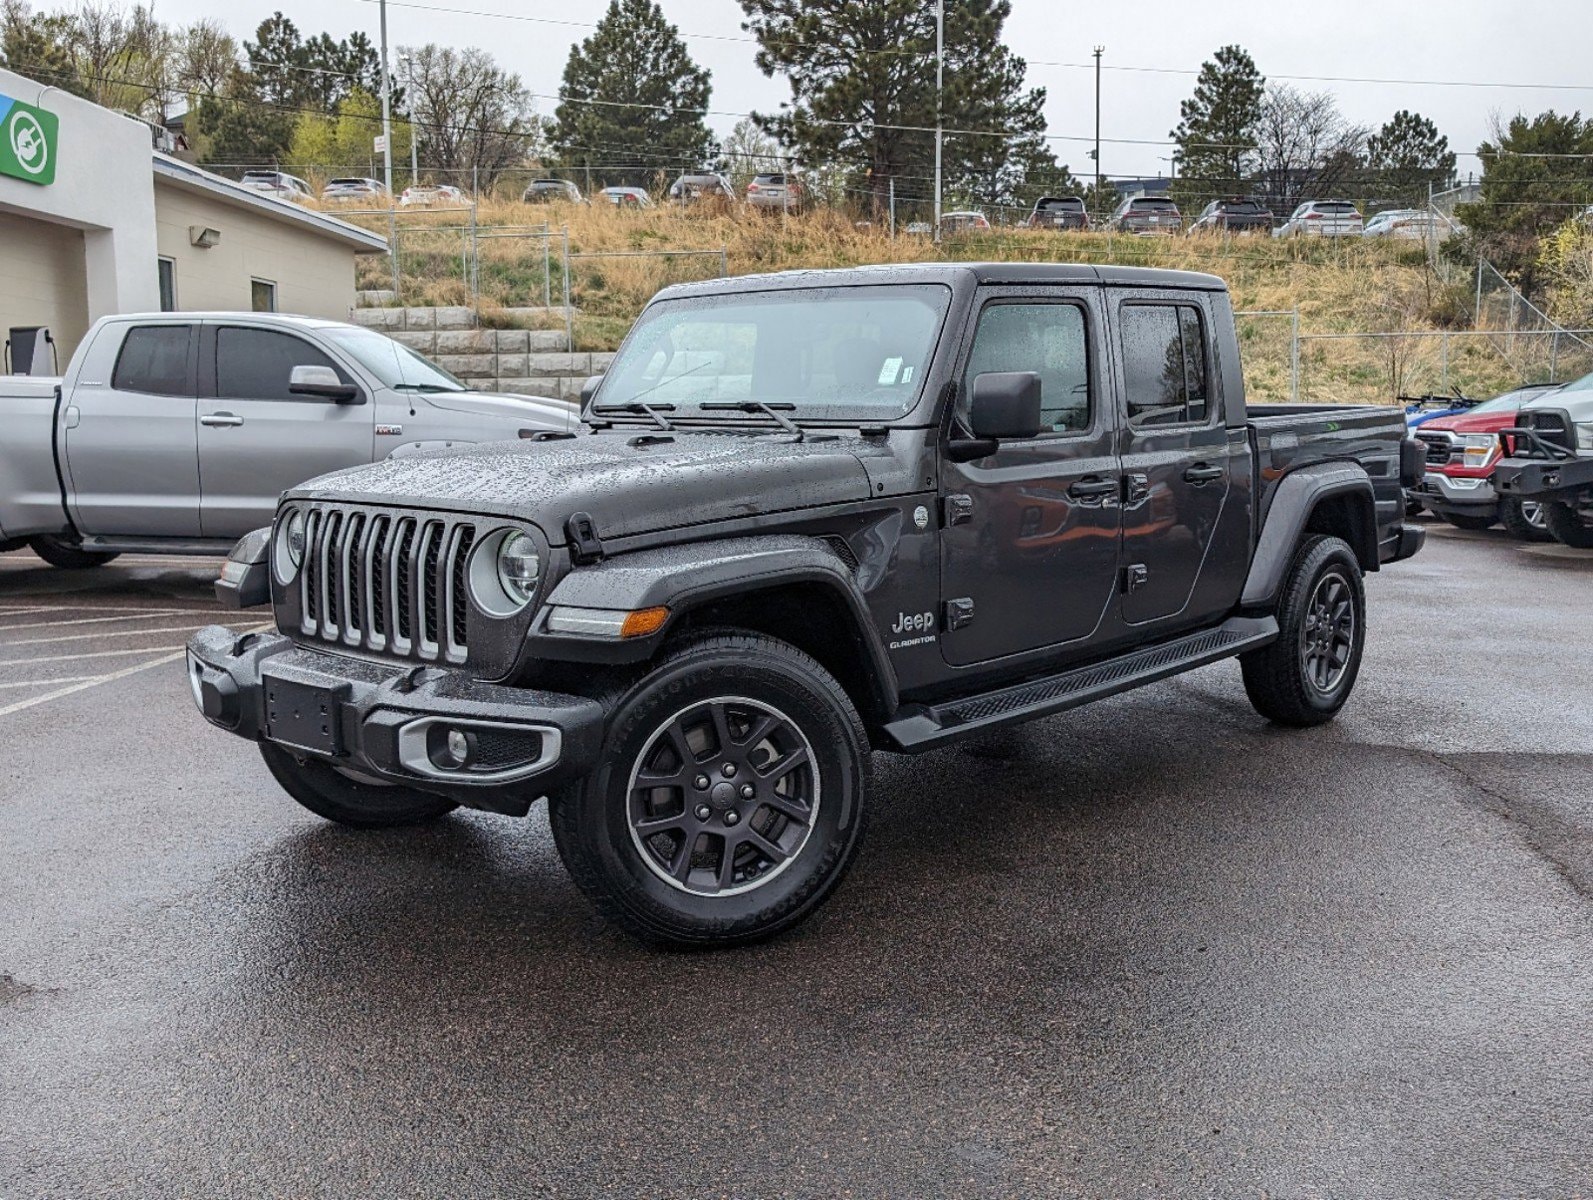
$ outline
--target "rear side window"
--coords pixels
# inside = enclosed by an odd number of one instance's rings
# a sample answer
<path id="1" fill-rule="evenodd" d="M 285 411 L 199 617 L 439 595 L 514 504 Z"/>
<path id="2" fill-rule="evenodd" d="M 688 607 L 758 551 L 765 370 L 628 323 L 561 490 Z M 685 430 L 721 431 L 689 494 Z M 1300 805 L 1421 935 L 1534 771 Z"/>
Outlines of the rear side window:
<path id="1" fill-rule="evenodd" d="M 112 377 L 112 387 L 116 390 L 172 396 L 193 396 L 194 392 L 189 385 L 188 363 L 192 327 L 187 325 L 140 326 L 129 330 L 121 348 Z"/>
<path id="2" fill-rule="evenodd" d="M 1188 305 L 1126 305 L 1120 310 L 1129 424 L 1134 428 L 1204 422 L 1208 414 L 1208 371 L 1203 319 L 1198 308 Z"/>
<path id="3" fill-rule="evenodd" d="M 237 399 L 314 401 L 313 397 L 296 396 L 287 389 L 293 367 L 304 365 L 331 367 L 343 382 L 350 382 L 348 376 L 324 353 L 299 337 L 271 330 L 239 327 L 221 327 L 216 332 L 216 386 L 218 399 Z"/>
<path id="4" fill-rule="evenodd" d="M 996 303 L 988 305 L 981 314 L 960 395 L 966 403 L 977 375 L 989 372 L 1035 372 L 1040 376 L 1042 388 L 1042 428 L 1061 434 L 1087 430 L 1092 422 L 1084 313 L 1077 305 L 1062 303 Z"/>

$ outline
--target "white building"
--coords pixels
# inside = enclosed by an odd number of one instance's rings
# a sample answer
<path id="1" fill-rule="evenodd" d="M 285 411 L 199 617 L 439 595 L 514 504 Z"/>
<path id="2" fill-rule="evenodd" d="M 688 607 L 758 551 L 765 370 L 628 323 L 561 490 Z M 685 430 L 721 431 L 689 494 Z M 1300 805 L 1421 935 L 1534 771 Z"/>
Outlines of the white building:
<path id="1" fill-rule="evenodd" d="M 147 125 L 0 68 L 0 337 L 11 327 L 47 326 L 56 340 L 62 366 L 92 321 L 110 313 L 160 310 L 272 310 L 346 319 L 355 301 L 356 256 L 388 251 L 385 239 L 350 223 L 264 195 L 153 150 Z"/>

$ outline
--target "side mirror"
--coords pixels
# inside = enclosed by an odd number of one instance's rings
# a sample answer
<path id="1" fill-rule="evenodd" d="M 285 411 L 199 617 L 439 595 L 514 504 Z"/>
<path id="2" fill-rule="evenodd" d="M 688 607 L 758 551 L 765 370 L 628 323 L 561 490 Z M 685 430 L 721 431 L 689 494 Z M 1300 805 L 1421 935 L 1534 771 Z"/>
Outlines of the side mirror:
<path id="1" fill-rule="evenodd" d="M 344 404 L 358 399 L 359 391 L 354 385 L 343 383 L 333 368 L 317 365 L 301 365 L 291 368 L 288 391 L 293 394 L 312 396 Z"/>
<path id="2" fill-rule="evenodd" d="M 604 378 L 600 373 L 586 378 L 582 385 L 579 395 L 580 402 L 583 407 L 589 403 L 596 394 Z"/>
<path id="3" fill-rule="evenodd" d="M 978 375 L 973 382 L 969 410 L 970 429 L 976 439 L 1004 440 L 1033 438 L 1041 432 L 1042 383 L 1036 372 L 993 372 Z"/>

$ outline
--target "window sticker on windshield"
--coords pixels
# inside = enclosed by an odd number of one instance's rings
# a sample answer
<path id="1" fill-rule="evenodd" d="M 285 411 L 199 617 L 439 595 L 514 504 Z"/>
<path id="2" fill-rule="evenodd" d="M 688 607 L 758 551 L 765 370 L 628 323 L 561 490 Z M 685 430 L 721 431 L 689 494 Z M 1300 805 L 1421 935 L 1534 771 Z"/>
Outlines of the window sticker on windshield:
<path id="1" fill-rule="evenodd" d="M 902 367 L 902 358 L 898 356 L 885 359 L 881 367 L 878 378 L 878 385 L 883 386 L 891 386 L 896 383 Z"/>
<path id="2" fill-rule="evenodd" d="M 914 372 L 914 368 L 910 365 L 903 367 L 901 372 L 900 379 L 901 384 L 905 385 L 909 384 Z"/>

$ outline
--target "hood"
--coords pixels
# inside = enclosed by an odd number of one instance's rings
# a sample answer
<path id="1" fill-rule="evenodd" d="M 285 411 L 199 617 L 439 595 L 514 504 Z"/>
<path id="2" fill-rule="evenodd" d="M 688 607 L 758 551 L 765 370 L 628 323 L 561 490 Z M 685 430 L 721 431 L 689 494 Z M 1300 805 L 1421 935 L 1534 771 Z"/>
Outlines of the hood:
<path id="1" fill-rule="evenodd" d="M 522 416 L 535 422 L 537 428 L 562 431 L 574 431 L 579 425 L 578 408 L 573 404 L 556 398 L 513 394 L 469 391 L 460 392 L 417 394 L 414 399 L 434 409 L 473 416 L 515 417 Z"/>
<path id="2" fill-rule="evenodd" d="M 323 476 L 288 492 L 298 498 L 456 511 L 534 521 L 554 545 L 564 542 L 567 517 L 579 511 L 591 515 L 600 537 L 609 538 L 820 505 L 861 501 L 871 494 L 863 457 L 889 456 L 889 449 L 856 436 L 813 435 L 798 444 L 785 435 L 679 431 L 669 434 L 633 427 L 550 442 L 496 442 L 410 455 Z"/>
<path id="3" fill-rule="evenodd" d="M 1434 419 L 1418 427 L 1424 430 L 1450 432 L 1459 434 L 1476 433 L 1493 433 L 1516 426 L 1517 410 L 1508 410 L 1473 414 L 1462 414 Z"/>

